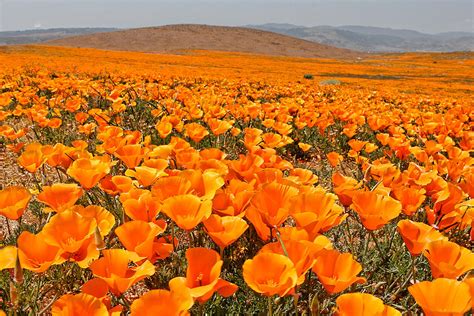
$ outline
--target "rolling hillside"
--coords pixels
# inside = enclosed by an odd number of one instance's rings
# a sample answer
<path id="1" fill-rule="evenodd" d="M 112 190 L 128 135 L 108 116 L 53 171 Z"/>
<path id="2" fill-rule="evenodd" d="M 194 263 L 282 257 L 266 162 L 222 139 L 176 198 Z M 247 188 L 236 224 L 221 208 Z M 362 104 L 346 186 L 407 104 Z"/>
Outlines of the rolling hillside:
<path id="1" fill-rule="evenodd" d="M 47 45 L 94 48 L 108 50 L 152 52 L 174 52 L 188 50 L 204 50 L 229 51 L 279 56 L 304 57 L 337 58 L 353 58 L 364 55 L 361 53 L 317 43 L 271 32 L 246 28 L 202 25 L 171 25 L 167 26 L 132 29 L 110 32 L 68 37 L 46 42 Z"/>

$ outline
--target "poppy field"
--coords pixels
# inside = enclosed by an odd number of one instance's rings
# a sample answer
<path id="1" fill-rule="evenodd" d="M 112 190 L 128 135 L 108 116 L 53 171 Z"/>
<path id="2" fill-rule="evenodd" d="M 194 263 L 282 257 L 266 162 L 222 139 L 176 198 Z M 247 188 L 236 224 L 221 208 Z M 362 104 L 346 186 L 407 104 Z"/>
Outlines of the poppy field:
<path id="1" fill-rule="evenodd" d="M 0 48 L 0 315 L 187 315 L 267 314 L 272 315 L 466 315 L 474 307 L 474 229 L 474 104 L 472 100 L 473 54 L 414 54 L 375 56 L 362 60 L 350 61 L 271 57 L 223 52 L 187 52 L 178 56 L 34 46 Z"/>

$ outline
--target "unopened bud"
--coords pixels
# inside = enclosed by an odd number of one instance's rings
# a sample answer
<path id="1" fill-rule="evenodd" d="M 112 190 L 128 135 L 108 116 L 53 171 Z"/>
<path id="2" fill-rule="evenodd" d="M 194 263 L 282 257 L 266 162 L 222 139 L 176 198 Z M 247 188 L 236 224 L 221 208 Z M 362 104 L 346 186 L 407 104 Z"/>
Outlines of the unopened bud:
<path id="1" fill-rule="evenodd" d="M 23 282 L 24 278 L 23 271 L 20 262 L 18 254 L 17 256 L 14 269 L 14 274 L 13 278 L 16 283 L 20 284 Z"/>
<path id="2" fill-rule="evenodd" d="M 101 234 L 100 235 L 100 231 L 98 227 L 96 227 L 94 234 L 94 236 L 96 247 L 99 250 L 105 249 L 106 246 Z"/>

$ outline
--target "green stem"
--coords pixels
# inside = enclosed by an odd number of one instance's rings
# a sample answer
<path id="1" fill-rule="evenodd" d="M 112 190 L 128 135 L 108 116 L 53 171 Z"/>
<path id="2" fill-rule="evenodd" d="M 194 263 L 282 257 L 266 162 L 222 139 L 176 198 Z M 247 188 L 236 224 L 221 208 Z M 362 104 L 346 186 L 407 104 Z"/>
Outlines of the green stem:
<path id="1" fill-rule="evenodd" d="M 131 305 L 127 298 L 126 298 L 123 293 L 120 297 L 121 300 L 127 308 L 130 308 L 130 304 Z"/>
<path id="2" fill-rule="evenodd" d="M 351 235 L 349 224 L 347 218 L 345 221 L 345 226 L 347 233 L 348 237 L 347 237 L 349 240 L 348 244 L 350 249 L 352 253 L 353 254 L 357 253 L 354 250 L 353 246 L 353 242 L 352 233 Z"/>
<path id="3" fill-rule="evenodd" d="M 384 261 L 388 258 L 387 257 L 383 251 L 379 243 L 378 242 L 377 237 L 376 239 L 375 235 L 372 230 L 369 230 L 369 233 L 371 237 L 372 237 L 379 252 Z"/>
<path id="4" fill-rule="evenodd" d="M 298 305 L 299 297 L 298 293 L 296 293 L 293 295 L 293 299 L 294 307 L 295 315 L 298 315 Z"/>
<path id="5" fill-rule="evenodd" d="M 405 289 L 411 278 L 412 279 L 413 278 L 415 284 L 416 282 L 415 271 L 416 258 L 413 256 L 411 256 L 411 269 L 408 273 L 408 275 L 406 279 L 405 280 L 392 295 L 392 296 L 396 296 L 400 291 Z"/>
<path id="6" fill-rule="evenodd" d="M 267 299 L 268 307 L 268 311 L 267 316 L 271 316 L 273 315 L 273 311 L 272 298 L 270 295 Z"/>
<path id="7" fill-rule="evenodd" d="M 192 233 L 192 231 L 188 230 L 187 231 L 189 242 L 189 246 L 191 249 L 194 245 L 194 239 Z"/>
<path id="8" fill-rule="evenodd" d="M 174 253 L 176 249 L 175 248 L 175 231 L 174 222 L 171 222 L 170 224 L 171 228 L 171 232 L 172 244 L 173 251 Z"/>
<path id="9" fill-rule="evenodd" d="M 411 256 L 412 260 L 411 268 L 412 270 L 412 277 L 415 284 L 416 282 L 416 269 L 415 264 L 416 266 L 416 260 L 415 256 Z"/>
<path id="10" fill-rule="evenodd" d="M 286 248 L 281 238 L 280 232 L 279 231 L 277 227 L 276 228 L 275 226 L 276 236 L 282 247 L 282 249 L 285 255 L 289 258 L 289 256 Z"/>

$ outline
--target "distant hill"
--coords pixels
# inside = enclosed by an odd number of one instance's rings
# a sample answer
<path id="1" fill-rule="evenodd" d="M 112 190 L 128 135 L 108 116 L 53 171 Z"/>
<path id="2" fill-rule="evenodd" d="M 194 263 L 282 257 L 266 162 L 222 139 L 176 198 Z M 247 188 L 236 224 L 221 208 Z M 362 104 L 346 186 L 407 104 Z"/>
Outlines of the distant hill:
<path id="1" fill-rule="evenodd" d="M 338 58 L 352 58 L 363 56 L 361 53 L 322 44 L 272 32 L 239 27 L 214 26 L 204 25 L 185 24 L 181 25 L 171 25 L 156 27 L 130 29 L 104 33 L 99 33 L 68 37 L 45 42 L 49 45 L 94 48 L 109 50 L 137 51 L 148 52 L 173 52 L 187 50 L 210 50 L 240 52 L 280 56 L 303 57 Z"/>
<path id="2" fill-rule="evenodd" d="M 289 41 L 280 37 L 278 38 L 288 44 L 297 45 L 292 49 L 286 45 L 276 45 L 278 41 L 262 42 L 257 38 L 264 33 L 245 33 L 243 29 L 254 29 L 271 32 L 294 37 L 315 43 L 362 52 L 437 52 L 474 51 L 474 33 L 464 32 L 447 32 L 435 34 L 428 34 L 410 30 L 348 25 L 335 27 L 331 26 L 321 26 L 307 27 L 284 23 L 269 23 L 261 25 L 249 25 L 244 28 L 234 27 L 222 27 L 199 25 L 173 25 L 138 29 L 124 30 L 112 28 L 61 28 L 53 29 L 0 32 L 0 45 L 40 43 L 55 40 L 52 44 L 87 47 L 95 47 L 124 50 L 166 51 L 179 50 L 187 47 L 191 49 L 216 49 L 263 53 L 274 55 L 313 57 L 324 57 L 329 55 L 323 52 L 319 54 L 314 52 L 319 50 L 324 51 L 322 47 L 317 48 L 307 43 Z M 162 35 L 151 35 L 156 44 L 142 42 L 147 39 L 136 33 L 138 30 L 147 36 L 158 31 Z M 117 36 L 125 36 L 125 39 L 135 41 L 131 35 L 138 37 L 134 46 L 121 43 Z M 246 44 L 242 37 L 244 33 L 249 36 L 249 40 L 254 40 L 255 47 Z M 185 38 L 189 43 L 179 42 L 175 43 L 171 39 L 172 35 Z M 87 34 L 92 42 L 88 43 L 85 39 L 70 39 L 68 38 Z M 107 39 L 105 35 L 100 36 L 96 33 L 115 32 L 112 39 Z M 225 36 L 236 36 L 241 43 L 237 45 L 231 39 L 224 40 Z M 186 32 L 192 32 L 193 36 L 186 38 Z M 217 32 L 225 32 L 220 38 Z M 267 33 L 265 38 L 270 39 Z M 270 37 L 275 39 L 275 34 Z M 265 49 L 264 42 L 268 45 Z M 167 48 L 162 47 L 167 44 Z"/>
<path id="3" fill-rule="evenodd" d="M 367 52 L 410 52 L 419 51 L 442 52 L 465 51 L 474 51 L 474 33 L 464 32 L 448 32 L 436 34 L 428 34 L 410 30 L 362 26 L 351 26 L 351 25 L 335 27 L 331 26 L 326 26 L 304 27 L 295 25 L 292 27 L 288 24 L 264 24 L 262 25 L 249 25 L 248 27 L 270 31 L 292 36 L 319 43 L 338 47 Z"/>
<path id="4" fill-rule="evenodd" d="M 35 30 L 15 31 L 10 31 L 0 32 L 0 45 L 23 44 L 27 44 L 44 42 L 50 40 L 71 36 L 78 35 L 94 33 L 105 32 L 116 30 L 115 28 L 56 28 L 54 29 L 39 29 Z"/>

